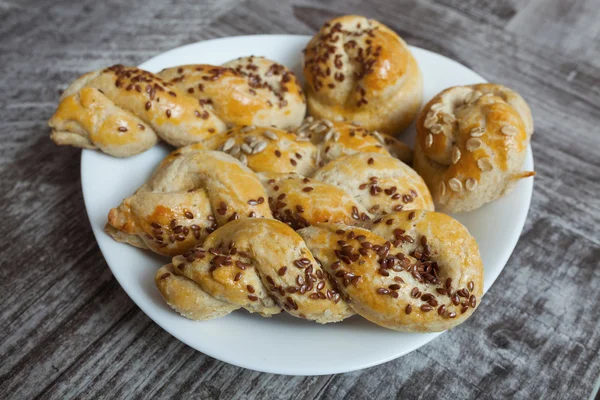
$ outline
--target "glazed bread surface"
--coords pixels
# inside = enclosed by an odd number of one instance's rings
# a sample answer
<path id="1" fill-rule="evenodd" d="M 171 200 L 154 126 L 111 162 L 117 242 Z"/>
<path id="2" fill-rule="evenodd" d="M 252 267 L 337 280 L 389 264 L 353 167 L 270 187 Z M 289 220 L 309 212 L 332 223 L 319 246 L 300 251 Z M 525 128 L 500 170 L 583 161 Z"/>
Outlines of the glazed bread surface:
<path id="1" fill-rule="evenodd" d="M 394 32 L 379 22 L 355 15 L 347 15 L 327 21 L 317 34 L 311 40 L 304 51 L 303 72 L 307 83 L 306 90 L 309 114 L 317 118 L 324 118 L 335 121 L 359 122 L 368 130 L 376 130 L 395 135 L 401 132 L 415 119 L 422 101 L 422 76 L 418 65 L 406 43 Z"/>
<path id="2" fill-rule="evenodd" d="M 451 213 L 470 211 L 507 194 L 520 179 L 533 176 L 535 172 L 523 170 L 527 149 L 533 130 L 533 121 L 529 107 L 520 95 L 505 86 L 494 84 L 478 84 L 448 88 L 434 97 L 424 108 L 417 122 L 417 137 L 414 155 L 414 167 L 428 185 L 438 210 Z"/>

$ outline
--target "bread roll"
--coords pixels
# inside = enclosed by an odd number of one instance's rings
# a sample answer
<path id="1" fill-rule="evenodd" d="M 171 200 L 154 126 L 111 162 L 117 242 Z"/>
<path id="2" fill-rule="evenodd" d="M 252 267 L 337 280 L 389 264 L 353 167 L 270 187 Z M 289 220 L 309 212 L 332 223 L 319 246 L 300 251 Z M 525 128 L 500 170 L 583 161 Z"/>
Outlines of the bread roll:
<path id="1" fill-rule="evenodd" d="M 527 148 L 533 131 L 533 121 L 529 107 L 520 95 L 508 88 L 498 84 L 479 84 L 449 88 L 434 97 L 424 108 L 417 122 L 417 137 L 414 155 L 414 167 L 427 183 L 438 209 L 446 212 L 453 213 L 473 210 L 508 193 L 519 179 L 534 176 L 534 171 L 523 171 Z"/>
<path id="2" fill-rule="evenodd" d="M 367 129 L 380 131 L 394 135 L 404 130 L 415 118 L 421 104 L 422 96 L 422 76 L 418 65 L 405 42 L 394 32 L 379 22 L 354 15 L 349 15 L 332 19 L 326 23 L 308 44 L 304 52 L 303 71 L 307 83 L 306 90 L 309 114 L 317 118 L 324 118 L 334 121 L 358 122 Z"/>

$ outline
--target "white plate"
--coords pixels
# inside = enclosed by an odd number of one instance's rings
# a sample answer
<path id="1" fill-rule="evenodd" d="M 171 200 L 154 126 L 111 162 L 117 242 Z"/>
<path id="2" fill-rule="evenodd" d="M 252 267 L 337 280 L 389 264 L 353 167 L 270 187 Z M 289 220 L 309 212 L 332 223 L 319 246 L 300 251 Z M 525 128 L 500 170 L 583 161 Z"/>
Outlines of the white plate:
<path id="1" fill-rule="evenodd" d="M 204 322 L 194 322 L 179 316 L 165 304 L 154 284 L 155 271 L 169 260 L 115 241 L 103 231 L 109 209 L 116 206 L 145 182 L 154 168 L 169 151 L 167 146 L 161 144 L 138 156 L 125 159 L 117 159 L 95 151 L 83 150 L 81 164 L 82 186 L 88 215 L 99 246 L 113 274 L 132 300 L 153 320 L 172 335 L 192 347 L 208 355 L 231 364 L 255 370 L 279 374 L 312 375 L 340 373 L 370 367 L 404 355 L 424 345 L 440 334 L 423 334 L 400 333 L 379 327 L 357 316 L 336 324 L 322 325 L 294 318 L 284 313 L 268 319 L 242 311 L 237 311 L 223 318 Z M 534 180 L 527 179 L 520 182 L 511 194 L 478 210 L 456 216 L 477 239 L 485 267 L 485 292 L 500 273 L 516 245 L 528 212 Z M 287 65 L 301 78 L 300 53 L 310 37 L 291 35 L 262 35 L 226 38 L 191 44 L 166 52 L 140 65 L 144 69 L 155 72 L 167 67 L 191 63 L 220 64 L 240 56 L 261 55 Z M 450 86 L 486 82 L 481 76 L 454 61 L 432 52 L 413 47 L 412 50 L 424 75 L 424 99 L 428 100 L 442 90 Z M 528 149 L 526 169 L 533 170 L 532 150 Z M 409 141 L 414 140 L 414 127 L 406 134 Z M 481 308 L 476 312 L 487 312 Z"/>

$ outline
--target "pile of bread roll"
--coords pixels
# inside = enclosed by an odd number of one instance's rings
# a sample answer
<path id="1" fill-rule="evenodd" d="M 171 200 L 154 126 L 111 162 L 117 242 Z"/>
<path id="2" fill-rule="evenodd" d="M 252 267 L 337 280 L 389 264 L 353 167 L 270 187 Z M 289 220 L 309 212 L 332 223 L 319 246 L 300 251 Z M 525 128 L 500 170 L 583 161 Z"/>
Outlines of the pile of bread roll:
<path id="1" fill-rule="evenodd" d="M 444 213 L 471 211 L 506 194 L 518 180 L 534 174 L 522 169 L 533 126 L 530 109 L 519 94 L 499 84 L 481 84 L 448 88 L 422 106 L 422 74 L 406 42 L 381 23 L 358 16 L 344 16 L 327 21 L 303 51 L 304 90 L 288 67 L 261 57 L 243 57 L 219 66 L 200 64 L 169 68 L 156 74 L 133 67 L 118 65 L 86 74 L 71 84 L 62 94 L 58 108 L 50 120 L 51 137 L 56 143 L 100 150 L 112 156 L 127 157 L 146 151 L 161 140 L 177 148 L 158 165 L 151 179 L 109 213 L 106 230 L 115 240 L 173 258 L 156 273 L 156 286 L 167 303 L 187 319 L 206 320 L 224 316 L 240 308 L 267 317 L 283 312 L 320 323 L 337 322 L 356 314 L 380 326 L 400 331 L 440 331 L 460 324 L 472 314 L 483 293 L 483 267 L 477 244 L 464 226 Z M 416 119 L 417 136 L 414 151 L 395 138 Z"/>

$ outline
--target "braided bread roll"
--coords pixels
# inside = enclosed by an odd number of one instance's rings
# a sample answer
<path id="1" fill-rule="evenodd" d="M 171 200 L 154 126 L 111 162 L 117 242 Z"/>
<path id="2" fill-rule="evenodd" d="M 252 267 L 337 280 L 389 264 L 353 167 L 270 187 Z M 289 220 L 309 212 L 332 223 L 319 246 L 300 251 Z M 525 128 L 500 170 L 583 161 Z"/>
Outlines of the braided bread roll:
<path id="1" fill-rule="evenodd" d="M 108 154 L 121 157 L 130 156 L 144 151 L 155 145 L 159 137 L 175 147 L 203 141 L 218 133 L 224 132 L 233 125 L 247 125 L 274 126 L 289 129 L 297 128 L 303 120 L 306 109 L 304 95 L 293 73 L 283 66 L 272 61 L 258 57 L 245 57 L 227 63 L 223 66 L 191 65 L 166 69 L 156 75 L 136 68 L 118 65 L 84 75 L 71 84 L 63 94 L 57 110 L 48 123 L 52 130 L 51 138 L 58 144 L 101 150 Z"/>
<path id="2" fill-rule="evenodd" d="M 396 134 L 402 131 L 414 120 L 421 104 L 422 96 L 422 76 L 419 68 L 407 45 L 398 35 L 381 23 L 359 16 L 349 15 L 332 19 L 326 23 L 308 44 L 304 52 L 303 72 L 307 82 L 306 90 L 309 113 L 318 118 L 345 121 L 357 121 L 370 130 L 378 130 L 391 134 Z"/>
<path id="3" fill-rule="evenodd" d="M 437 205 L 445 212 L 461 212 L 475 209 L 508 193 L 519 179 L 535 175 L 533 171 L 523 171 L 527 148 L 533 131 L 533 122 L 530 109 L 522 97 L 511 89 L 495 84 L 479 84 L 467 86 L 460 86 L 447 89 L 436 96 L 426 105 L 418 120 L 414 167 L 427 183 Z"/>
<path id="4" fill-rule="evenodd" d="M 202 320 L 220 317 L 240 307 L 265 316 L 276 314 L 280 307 L 292 315 L 321 323 L 338 322 L 356 313 L 381 326 L 399 331 L 440 331 L 458 325 L 472 315 L 483 289 L 482 265 L 476 243 L 463 226 L 446 215 L 421 210 L 391 214 L 375 224 L 375 233 L 365 229 L 337 224 L 321 224 L 303 229 L 297 233 L 283 223 L 265 219 L 248 219 L 234 221 L 220 228 L 208 237 L 204 247 L 198 247 L 174 258 L 172 262 L 161 268 L 156 275 L 156 284 L 165 301 L 174 309 L 188 318 Z"/>
<path id="5" fill-rule="evenodd" d="M 293 72 L 284 66 L 266 58 L 250 56 L 236 59 L 219 66 L 202 64 L 181 66 L 165 69 L 157 74 L 167 81 L 196 98 L 228 126 L 239 125 L 273 127 L 284 129 L 294 129 L 300 125 L 306 112 L 306 102 L 301 88 Z"/>
<path id="6" fill-rule="evenodd" d="M 115 66 L 83 75 L 70 85 L 62 95 L 58 109 L 48 122 L 52 130 L 51 137 L 57 144 L 65 144 L 92 149 L 97 148 L 111 155 L 123 157 L 139 153 L 146 150 L 155 144 L 158 136 L 174 146 L 180 146 L 208 138 L 209 131 L 223 131 L 227 128 L 224 123 L 216 118 L 192 97 L 152 73 L 133 67 Z"/>
<path id="7" fill-rule="evenodd" d="M 203 151 L 180 155 L 169 160 L 157 169 L 152 178 L 119 206 L 110 210 L 105 231 L 116 240 L 143 248 L 147 248 L 159 254 L 171 256 L 183 253 L 201 242 L 219 226 L 237 218 L 258 217 L 272 217 L 267 201 L 267 195 L 259 179 L 253 172 L 233 158 L 221 152 L 211 151 Z"/>

